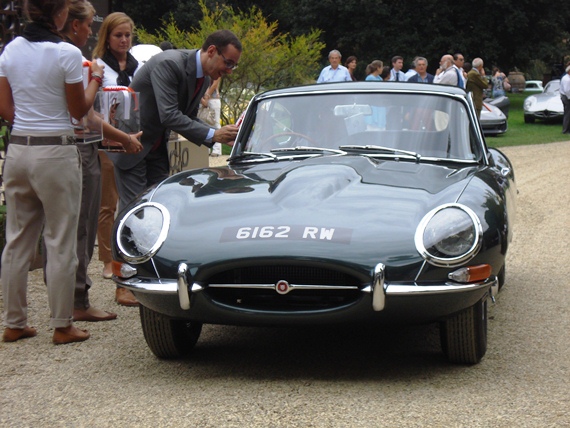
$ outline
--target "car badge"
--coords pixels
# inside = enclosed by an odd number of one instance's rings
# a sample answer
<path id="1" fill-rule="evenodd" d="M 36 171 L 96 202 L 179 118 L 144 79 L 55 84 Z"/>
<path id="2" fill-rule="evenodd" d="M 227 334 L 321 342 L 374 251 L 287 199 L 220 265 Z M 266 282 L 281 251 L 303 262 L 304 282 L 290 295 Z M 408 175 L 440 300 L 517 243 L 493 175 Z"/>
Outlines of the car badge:
<path id="1" fill-rule="evenodd" d="M 287 281 L 283 280 L 281 280 L 277 282 L 275 286 L 275 290 L 278 291 L 276 292 L 282 295 L 287 294 L 292 289 Z"/>

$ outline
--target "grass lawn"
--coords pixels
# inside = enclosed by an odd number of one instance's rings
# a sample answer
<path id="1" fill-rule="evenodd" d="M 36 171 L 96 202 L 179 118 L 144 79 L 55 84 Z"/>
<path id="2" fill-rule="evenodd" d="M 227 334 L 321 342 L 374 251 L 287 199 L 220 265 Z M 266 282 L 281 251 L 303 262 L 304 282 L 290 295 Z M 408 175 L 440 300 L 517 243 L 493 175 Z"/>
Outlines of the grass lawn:
<path id="1" fill-rule="evenodd" d="M 506 133 L 495 137 L 486 137 L 487 145 L 493 147 L 499 147 L 547 143 L 561 141 L 570 141 L 570 136 L 562 134 L 562 125 L 561 121 L 557 122 L 546 123 L 542 121 L 536 121 L 532 124 L 525 124 L 524 119 L 523 104 L 524 100 L 529 94 L 522 93 L 508 94 L 510 104 L 508 122 L 508 129 Z"/>

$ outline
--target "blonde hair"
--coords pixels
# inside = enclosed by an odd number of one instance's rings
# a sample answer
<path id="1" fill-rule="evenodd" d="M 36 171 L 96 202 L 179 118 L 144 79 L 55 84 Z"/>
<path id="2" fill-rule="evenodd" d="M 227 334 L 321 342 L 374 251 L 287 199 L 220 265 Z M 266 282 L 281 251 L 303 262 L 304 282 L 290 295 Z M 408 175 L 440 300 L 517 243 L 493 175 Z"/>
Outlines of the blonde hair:
<path id="1" fill-rule="evenodd" d="M 87 0 L 71 0 L 69 3 L 69 8 L 68 17 L 66 22 L 61 32 L 64 34 L 70 32 L 72 23 L 75 20 L 82 22 L 84 21 L 96 13 L 94 6 Z"/>
<path id="2" fill-rule="evenodd" d="M 102 58 L 108 48 L 108 42 L 110 34 L 117 26 L 127 23 L 131 26 L 131 29 L 134 33 L 134 22 L 129 16 L 122 12 L 115 12 L 108 15 L 103 21 L 98 34 L 98 40 L 93 52 L 93 58 Z"/>

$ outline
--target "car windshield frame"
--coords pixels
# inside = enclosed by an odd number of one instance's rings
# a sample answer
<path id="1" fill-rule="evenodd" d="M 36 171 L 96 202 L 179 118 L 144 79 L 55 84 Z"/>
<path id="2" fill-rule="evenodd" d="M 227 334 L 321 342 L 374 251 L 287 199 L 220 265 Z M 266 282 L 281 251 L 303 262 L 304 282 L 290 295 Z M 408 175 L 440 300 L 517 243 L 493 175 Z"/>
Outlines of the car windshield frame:
<path id="1" fill-rule="evenodd" d="M 486 158 L 479 126 L 475 121 L 465 94 L 461 95 L 424 91 L 358 91 L 313 91 L 289 92 L 281 91 L 277 93 L 255 97 L 250 103 L 231 158 L 247 161 L 265 162 L 316 156 L 340 156 L 352 154 L 380 157 L 408 158 L 415 161 L 422 159 L 474 163 Z M 392 150 L 378 150 L 378 146 Z M 259 156 L 267 152 L 271 156 Z"/>

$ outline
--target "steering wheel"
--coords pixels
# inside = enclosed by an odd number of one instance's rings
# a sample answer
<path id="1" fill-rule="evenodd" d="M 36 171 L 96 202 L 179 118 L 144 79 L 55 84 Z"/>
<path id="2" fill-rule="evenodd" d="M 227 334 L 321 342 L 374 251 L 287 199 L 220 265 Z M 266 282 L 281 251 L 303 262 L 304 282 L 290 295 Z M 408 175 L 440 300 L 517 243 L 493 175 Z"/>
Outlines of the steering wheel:
<path id="1" fill-rule="evenodd" d="M 310 137 L 304 134 L 299 133 L 291 131 L 286 131 L 284 132 L 278 133 L 270 136 L 262 142 L 262 147 L 264 147 L 271 141 L 277 138 L 287 136 L 295 136 L 306 140 L 310 143 L 316 146 L 317 145 L 315 141 Z"/>

